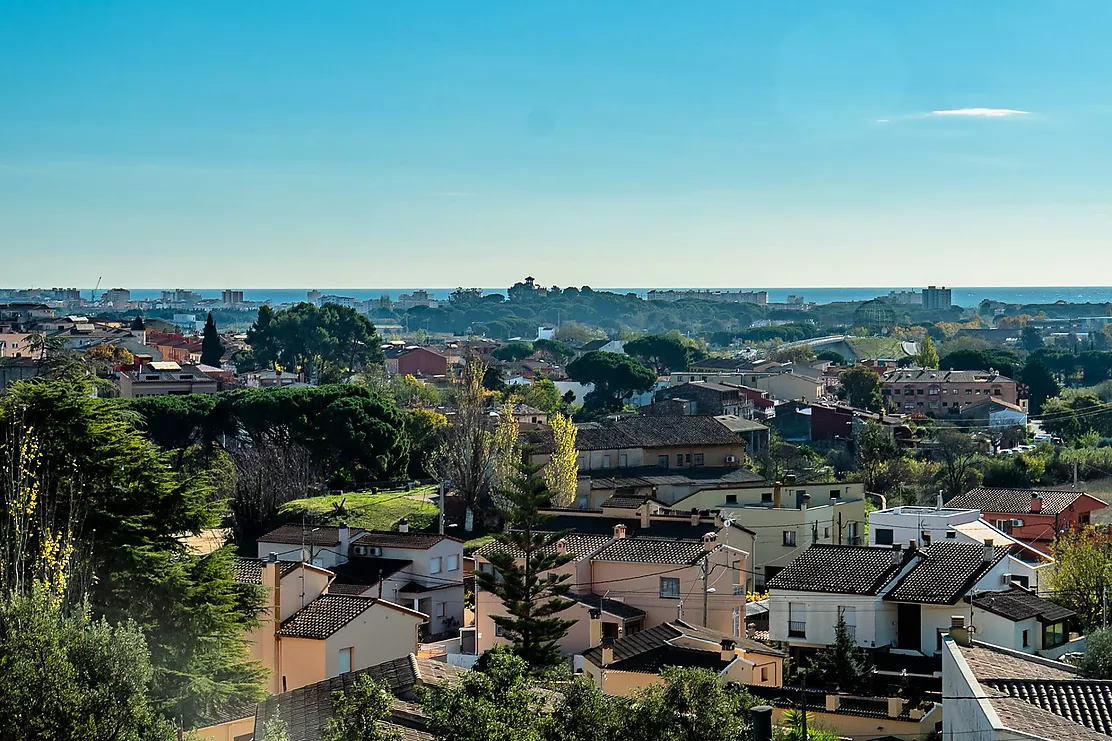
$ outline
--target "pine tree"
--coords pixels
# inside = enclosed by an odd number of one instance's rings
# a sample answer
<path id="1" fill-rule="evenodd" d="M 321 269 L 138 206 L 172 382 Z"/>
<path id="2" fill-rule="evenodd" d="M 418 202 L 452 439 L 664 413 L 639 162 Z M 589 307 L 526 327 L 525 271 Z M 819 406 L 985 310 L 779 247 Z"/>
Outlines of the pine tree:
<path id="1" fill-rule="evenodd" d="M 837 622 L 835 628 L 835 642 L 818 653 L 812 661 L 813 668 L 819 672 L 828 683 L 835 683 L 842 692 L 852 693 L 867 691 L 871 675 L 867 657 L 863 649 L 857 646 L 854 637 L 848 629 L 843 610 L 839 609 Z"/>
<path id="2" fill-rule="evenodd" d="M 142 331 L 146 329 L 143 319 L 141 315 L 137 315 L 130 325 L 130 329 L 134 331 Z"/>
<path id="3" fill-rule="evenodd" d="M 505 616 L 493 616 L 493 620 L 513 645 L 514 652 L 536 670 L 558 665 L 562 659 L 557 644 L 574 622 L 556 616 L 575 603 L 566 597 L 570 590 L 569 574 L 555 574 L 554 570 L 574 559 L 574 555 L 562 551 L 558 544 L 567 534 L 562 532 L 547 532 L 539 529 L 548 517 L 539 512 L 550 496 L 539 465 L 520 463 L 517 467 L 518 475 L 511 477 L 501 497 L 508 506 L 509 530 L 495 537 L 500 546 L 487 556 L 495 572 L 475 572 L 479 585 L 500 598 L 509 614 Z"/>
<path id="4" fill-rule="evenodd" d="M 223 355 L 223 348 L 212 313 L 210 312 L 207 317 L 206 323 L 204 328 L 202 344 L 201 364 L 216 367 L 220 367 L 221 358 Z"/>

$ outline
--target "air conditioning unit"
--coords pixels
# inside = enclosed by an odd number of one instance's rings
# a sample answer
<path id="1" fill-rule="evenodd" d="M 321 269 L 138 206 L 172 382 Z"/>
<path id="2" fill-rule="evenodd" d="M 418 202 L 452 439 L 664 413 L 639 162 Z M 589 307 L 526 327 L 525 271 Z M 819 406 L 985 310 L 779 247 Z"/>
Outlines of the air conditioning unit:
<path id="1" fill-rule="evenodd" d="M 1012 527 L 1024 527 L 1024 520 L 1020 519 L 1011 519 L 1010 523 Z"/>
<path id="2" fill-rule="evenodd" d="M 737 457 L 732 455 L 726 457 L 726 463 L 737 463 Z"/>
<path id="3" fill-rule="evenodd" d="M 382 550 L 380 547 L 363 545 L 353 545 L 353 554 L 357 556 L 373 557 L 382 556 Z"/>
<path id="4" fill-rule="evenodd" d="M 1001 576 L 1001 583 L 1004 585 L 1011 585 L 1014 579 L 1016 579 L 1016 575 L 1010 573 L 1006 573 Z"/>

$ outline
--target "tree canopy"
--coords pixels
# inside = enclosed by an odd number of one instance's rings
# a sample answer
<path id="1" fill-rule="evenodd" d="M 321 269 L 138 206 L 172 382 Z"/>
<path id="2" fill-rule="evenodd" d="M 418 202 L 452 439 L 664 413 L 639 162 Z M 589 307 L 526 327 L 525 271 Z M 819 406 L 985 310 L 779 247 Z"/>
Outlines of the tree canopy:
<path id="1" fill-rule="evenodd" d="M 213 315 L 209 311 L 206 321 L 203 333 L 201 359 L 202 364 L 216 367 L 220 367 L 223 354 L 223 346 L 219 336 Z"/>
<path id="2" fill-rule="evenodd" d="M 383 362 L 381 341 L 373 323 L 353 309 L 329 302 L 319 308 L 310 303 L 302 303 L 276 312 L 268 306 L 260 307 L 257 319 L 246 335 L 254 364 L 263 367 L 278 365 L 299 371 L 305 379 L 341 380 L 368 365 Z"/>
<path id="3" fill-rule="evenodd" d="M 881 393 L 881 380 L 879 375 L 873 368 L 857 365 L 841 373 L 839 380 L 841 388 L 841 396 L 852 406 L 876 412 L 884 412 L 884 402 Z"/>
<path id="4" fill-rule="evenodd" d="M 496 359 L 506 362 L 519 362 L 531 356 L 534 351 L 533 345 L 527 342 L 510 342 L 495 349 L 491 354 Z"/>
<path id="5" fill-rule="evenodd" d="M 629 356 L 601 351 L 592 351 L 584 354 L 568 365 L 566 370 L 572 379 L 581 383 L 594 385 L 594 390 L 587 394 L 584 400 L 584 410 L 606 412 L 620 410 L 625 400 L 629 399 L 633 394 L 648 391 L 656 380 L 656 375 L 648 368 Z"/>
<path id="6" fill-rule="evenodd" d="M 679 334 L 679 332 L 671 333 L 645 335 L 626 343 L 624 348 L 626 353 L 652 367 L 660 374 L 686 370 L 695 354 L 693 345 Z"/>

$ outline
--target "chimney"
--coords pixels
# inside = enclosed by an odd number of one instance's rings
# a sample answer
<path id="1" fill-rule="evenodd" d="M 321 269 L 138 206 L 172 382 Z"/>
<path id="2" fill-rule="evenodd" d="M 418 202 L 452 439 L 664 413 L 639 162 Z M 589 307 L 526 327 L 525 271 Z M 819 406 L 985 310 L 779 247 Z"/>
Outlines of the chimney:
<path id="1" fill-rule="evenodd" d="M 702 536 L 702 542 L 705 550 L 713 550 L 717 545 L 717 533 L 707 533 Z"/>
<path id="2" fill-rule="evenodd" d="M 727 521 L 723 518 L 721 512 L 718 510 L 714 510 L 714 523 L 716 528 L 720 529 L 725 526 Z"/>
<path id="3" fill-rule="evenodd" d="M 782 486 L 781 482 L 777 481 L 774 485 L 773 490 L 773 507 L 777 509 L 781 508 L 781 502 Z"/>
<path id="4" fill-rule="evenodd" d="M 805 493 L 802 498 L 800 508 L 802 510 L 808 509 L 810 502 L 811 498 L 810 494 Z"/>
<path id="5" fill-rule="evenodd" d="M 280 610 L 281 600 L 280 590 L 281 586 L 281 566 L 276 552 L 269 552 L 266 562 L 262 565 L 261 583 L 268 591 L 267 599 L 268 603 L 267 609 L 270 613 L 275 633 L 280 628 L 281 618 Z"/>
<path id="6" fill-rule="evenodd" d="M 902 543 L 894 543 L 892 546 L 892 557 L 891 555 L 892 564 L 898 566 L 902 563 L 903 556 L 902 549 Z"/>
<path id="7" fill-rule="evenodd" d="M 627 528 L 625 524 L 619 523 L 614 526 L 613 531 L 613 535 L 614 539 L 625 539 L 627 532 Z"/>
<path id="8" fill-rule="evenodd" d="M 951 626 L 949 632 L 950 637 L 957 643 L 962 646 L 967 646 L 971 645 L 970 638 L 970 632 L 965 623 L 965 617 L 962 615 L 953 615 L 951 618 Z"/>
<path id="9" fill-rule="evenodd" d="M 731 661 L 736 658 L 735 648 L 736 644 L 733 640 L 723 639 L 720 644 L 721 648 L 721 659 L 724 661 Z"/>
<path id="10" fill-rule="evenodd" d="M 750 639 L 754 639 L 756 635 L 756 627 L 755 623 L 746 623 L 746 636 Z"/>
<path id="11" fill-rule="evenodd" d="M 910 539 L 908 549 L 910 553 L 914 553 L 917 549 L 917 541 L 914 539 Z"/>
<path id="12" fill-rule="evenodd" d="M 555 544 L 555 548 L 557 555 L 562 556 L 568 554 L 568 543 L 566 538 L 560 538 Z"/>
<path id="13" fill-rule="evenodd" d="M 589 624 L 589 646 L 594 647 L 602 644 L 602 634 L 601 609 L 590 609 L 589 612 L 590 619 Z"/>
<path id="14" fill-rule="evenodd" d="M 404 517 L 399 520 L 398 527 L 398 531 L 401 533 L 408 533 L 409 531 L 408 517 Z"/>
<path id="15" fill-rule="evenodd" d="M 642 529 L 649 529 L 651 524 L 650 511 L 650 504 L 647 500 L 639 507 L 640 519 L 640 524 Z"/>
<path id="16" fill-rule="evenodd" d="M 601 639 L 602 657 L 602 667 L 606 667 L 612 664 L 614 660 L 613 655 L 613 638 L 609 637 L 604 637 Z"/>
<path id="17" fill-rule="evenodd" d="M 700 521 L 700 512 L 697 507 L 693 507 L 690 512 L 691 524 L 695 526 L 699 525 Z"/>
<path id="18" fill-rule="evenodd" d="M 898 718 L 903 711 L 907 701 L 905 699 L 897 697 L 889 697 L 887 700 L 887 713 L 889 718 Z"/>
<path id="19" fill-rule="evenodd" d="M 995 550 L 993 546 L 993 539 L 985 539 L 983 549 L 983 561 L 987 564 L 992 562 L 995 557 Z"/>
<path id="20" fill-rule="evenodd" d="M 338 531 L 340 557 L 344 563 L 348 560 L 350 553 L 350 531 L 346 522 L 341 522 Z"/>
<path id="21" fill-rule="evenodd" d="M 1042 511 L 1043 501 L 1039 492 L 1032 492 L 1032 496 L 1030 504 L 1030 513 L 1038 513 Z"/>
<path id="22" fill-rule="evenodd" d="M 839 695 L 827 693 L 825 697 L 825 707 L 827 712 L 836 713 L 840 706 L 841 697 Z"/>
<path id="23" fill-rule="evenodd" d="M 944 504 L 942 491 L 940 490 L 937 495 L 936 505 L 936 509 L 940 510 L 943 509 Z"/>

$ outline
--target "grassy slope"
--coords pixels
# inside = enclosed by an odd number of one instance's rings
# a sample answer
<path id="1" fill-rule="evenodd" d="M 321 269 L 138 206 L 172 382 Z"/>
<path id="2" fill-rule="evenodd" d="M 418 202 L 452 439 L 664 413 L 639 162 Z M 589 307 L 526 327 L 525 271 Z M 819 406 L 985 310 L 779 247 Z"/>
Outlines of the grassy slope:
<path id="1" fill-rule="evenodd" d="M 297 518 L 303 513 L 311 514 L 319 524 L 336 525 L 343 519 L 351 526 L 379 530 L 395 530 L 401 517 L 407 517 L 412 530 L 422 530 L 432 525 L 437 513 L 437 507 L 431 499 L 436 493 L 436 486 L 415 487 L 411 492 L 399 491 L 374 493 L 368 492 L 356 492 L 330 495 L 294 500 L 284 505 L 281 511 L 282 515 Z M 347 513 L 345 517 L 339 517 L 333 514 L 334 506 L 342 500 Z"/>

